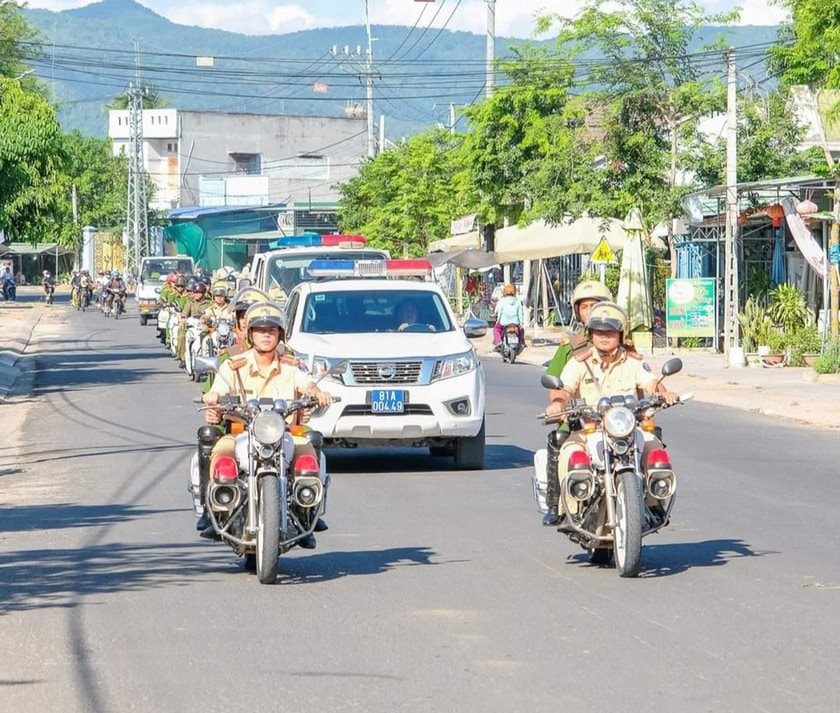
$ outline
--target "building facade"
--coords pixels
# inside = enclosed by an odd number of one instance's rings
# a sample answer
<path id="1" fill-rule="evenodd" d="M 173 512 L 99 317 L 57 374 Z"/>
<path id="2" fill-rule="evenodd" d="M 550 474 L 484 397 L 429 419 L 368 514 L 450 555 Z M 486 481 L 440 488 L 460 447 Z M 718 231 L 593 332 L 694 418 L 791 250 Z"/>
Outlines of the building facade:
<path id="1" fill-rule="evenodd" d="M 145 109 L 143 113 L 143 149 L 144 165 L 154 186 L 150 207 L 159 210 L 190 206 L 272 205 L 276 204 L 335 203 L 340 195 L 334 186 L 353 177 L 367 154 L 365 120 L 357 118 L 199 112 L 173 109 Z M 115 155 L 129 152 L 129 111 L 112 109 L 109 113 L 109 134 Z"/>

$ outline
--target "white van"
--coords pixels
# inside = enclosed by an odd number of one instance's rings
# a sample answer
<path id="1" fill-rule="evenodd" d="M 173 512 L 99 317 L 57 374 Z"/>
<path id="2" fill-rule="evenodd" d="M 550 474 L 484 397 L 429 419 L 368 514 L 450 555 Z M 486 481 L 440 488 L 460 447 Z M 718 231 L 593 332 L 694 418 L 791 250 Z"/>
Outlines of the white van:
<path id="1" fill-rule="evenodd" d="M 149 319 L 156 319 L 158 312 L 158 296 L 168 274 L 173 271 L 185 274 L 192 274 L 194 270 L 194 262 L 192 257 L 184 255 L 176 255 L 174 256 L 160 256 L 146 257 L 141 259 L 138 282 L 135 295 L 137 302 L 141 325 L 146 325 Z"/>

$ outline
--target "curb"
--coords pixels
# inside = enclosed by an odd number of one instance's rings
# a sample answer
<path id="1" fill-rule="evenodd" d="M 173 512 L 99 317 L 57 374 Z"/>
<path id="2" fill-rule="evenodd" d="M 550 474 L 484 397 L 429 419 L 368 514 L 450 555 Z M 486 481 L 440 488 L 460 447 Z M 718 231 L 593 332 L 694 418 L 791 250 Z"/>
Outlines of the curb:
<path id="1" fill-rule="evenodd" d="M 15 326 L 10 329 L 6 336 L 4 348 L 0 349 L 0 401 L 4 400 L 14 389 L 16 383 L 22 372 L 21 368 L 16 365 L 30 343 L 32 334 L 42 315 L 41 309 L 36 307 L 23 321 L 15 323 Z"/>

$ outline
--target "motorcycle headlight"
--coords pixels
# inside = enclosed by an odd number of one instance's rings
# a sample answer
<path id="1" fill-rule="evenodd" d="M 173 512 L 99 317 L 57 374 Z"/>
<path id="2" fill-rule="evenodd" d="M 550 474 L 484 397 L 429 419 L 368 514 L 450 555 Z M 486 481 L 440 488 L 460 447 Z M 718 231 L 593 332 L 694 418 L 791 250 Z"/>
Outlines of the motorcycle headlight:
<path id="1" fill-rule="evenodd" d="M 477 368 L 477 359 L 473 349 L 468 352 L 450 356 L 445 358 L 436 365 L 432 380 L 439 380 L 459 376 L 471 372 Z"/>
<path id="2" fill-rule="evenodd" d="M 284 419 L 280 414 L 270 411 L 265 411 L 256 415 L 253 422 L 252 430 L 254 437 L 259 443 L 267 445 L 273 445 L 280 441 L 286 429 L 286 424 Z"/>
<path id="3" fill-rule="evenodd" d="M 229 323 L 225 321 L 220 321 L 217 327 L 217 330 L 220 336 L 226 337 L 230 334 L 231 328 Z"/>
<path id="4" fill-rule="evenodd" d="M 634 431 L 636 420 L 634 414 L 628 409 L 624 407 L 616 407 L 609 410 L 605 415 L 603 421 L 604 427 L 609 436 L 616 438 L 624 438 Z"/>

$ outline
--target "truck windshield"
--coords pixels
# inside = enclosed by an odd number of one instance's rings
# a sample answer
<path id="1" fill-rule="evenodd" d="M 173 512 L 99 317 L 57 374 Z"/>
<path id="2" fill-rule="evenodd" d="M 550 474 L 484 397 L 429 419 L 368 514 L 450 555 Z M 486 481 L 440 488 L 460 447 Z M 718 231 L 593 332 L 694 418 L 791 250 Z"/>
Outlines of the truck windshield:
<path id="1" fill-rule="evenodd" d="M 274 298 L 282 297 L 281 293 L 287 294 L 299 283 L 311 279 L 305 268 L 314 260 L 377 260 L 386 259 L 387 255 L 379 250 L 359 250 L 337 249 L 333 251 L 319 251 L 306 254 L 302 254 L 283 256 L 281 255 L 271 258 L 268 264 L 268 293 Z"/>
<path id="2" fill-rule="evenodd" d="M 167 276 L 171 272 L 192 273 L 192 265 L 190 261 L 182 258 L 171 257 L 173 258 L 160 257 L 155 259 L 143 261 L 140 276 L 142 281 L 165 281 Z"/>
<path id="3" fill-rule="evenodd" d="M 433 291 L 413 289 L 399 289 L 360 291 L 338 291 L 318 292 L 308 295 L 305 305 L 301 331 L 305 333 L 326 334 L 332 333 L 344 334 L 384 332 L 413 332 L 434 333 L 450 331 L 454 328 L 442 299 Z"/>

